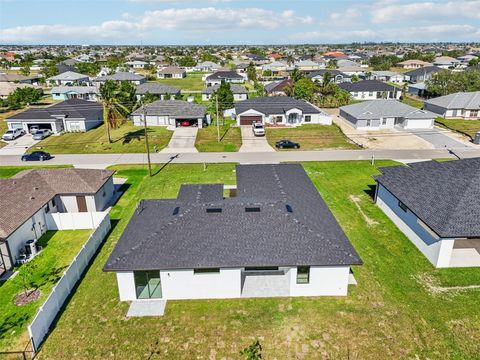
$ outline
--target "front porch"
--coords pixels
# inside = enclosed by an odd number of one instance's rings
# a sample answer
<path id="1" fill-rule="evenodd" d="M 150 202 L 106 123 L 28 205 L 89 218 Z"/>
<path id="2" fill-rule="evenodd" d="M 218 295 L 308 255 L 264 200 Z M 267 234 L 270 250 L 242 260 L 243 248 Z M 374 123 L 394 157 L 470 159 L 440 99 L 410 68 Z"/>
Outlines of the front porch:
<path id="1" fill-rule="evenodd" d="M 480 239 L 464 239 L 460 240 L 455 240 L 452 251 L 450 259 L 450 267 L 476 267 L 480 266 Z"/>

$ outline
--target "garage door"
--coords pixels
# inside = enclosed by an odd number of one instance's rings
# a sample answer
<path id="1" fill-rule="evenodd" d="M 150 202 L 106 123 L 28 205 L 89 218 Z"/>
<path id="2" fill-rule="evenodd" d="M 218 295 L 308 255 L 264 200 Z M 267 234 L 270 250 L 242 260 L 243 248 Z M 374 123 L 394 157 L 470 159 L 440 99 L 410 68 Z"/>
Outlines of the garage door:
<path id="1" fill-rule="evenodd" d="M 254 122 L 262 122 L 262 116 L 240 116 L 240 125 L 250 125 Z"/>

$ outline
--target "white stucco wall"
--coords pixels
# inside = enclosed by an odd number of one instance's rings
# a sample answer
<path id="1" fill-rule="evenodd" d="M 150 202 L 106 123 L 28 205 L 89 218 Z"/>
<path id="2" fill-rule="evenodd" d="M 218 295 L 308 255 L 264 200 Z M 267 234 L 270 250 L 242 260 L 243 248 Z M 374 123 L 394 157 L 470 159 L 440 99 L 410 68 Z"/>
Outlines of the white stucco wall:
<path id="1" fill-rule="evenodd" d="M 62 195 L 58 198 L 60 198 L 61 206 L 64 212 L 78 212 L 78 208 L 76 196 L 70 196 Z M 87 195 L 85 196 L 87 207 L 87 211 L 92 212 L 93 212 L 97 211 L 96 206 L 95 200 L 95 196 L 93 195 Z"/>
<path id="2" fill-rule="evenodd" d="M 297 284 L 296 280 L 297 272 L 297 268 L 295 267 L 291 268 L 290 272 L 290 296 L 346 296 L 348 291 L 349 266 L 325 267 L 318 267 L 312 266 L 310 269 L 310 276 L 308 284 Z"/>
<path id="3" fill-rule="evenodd" d="M 417 119 L 413 120 L 406 120 L 403 127 L 405 129 L 424 129 L 433 128 L 434 124 L 434 119 Z"/>
<path id="4" fill-rule="evenodd" d="M 454 239 L 436 239 L 419 224 L 417 216 L 409 210 L 403 211 L 398 205 L 398 199 L 379 183 L 376 201 L 378 205 L 384 212 L 395 224 L 436 268 L 449 266 L 453 247 Z"/>
<path id="5" fill-rule="evenodd" d="M 94 211 L 101 211 L 105 210 L 106 207 L 113 196 L 115 191 L 115 189 L 113 181 L 113 177 L 111 177 L 99 190 L 95 195 L 94 198 L 94 204 L 95 210 L 91 210 Z"/>

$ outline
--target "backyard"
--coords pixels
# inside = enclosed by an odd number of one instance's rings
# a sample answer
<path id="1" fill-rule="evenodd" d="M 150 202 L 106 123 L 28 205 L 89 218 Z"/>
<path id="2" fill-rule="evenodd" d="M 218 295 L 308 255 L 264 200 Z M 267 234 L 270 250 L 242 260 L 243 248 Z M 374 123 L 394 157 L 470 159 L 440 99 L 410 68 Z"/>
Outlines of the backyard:
<path id="1" fill-rule="evenodd" d="M 27 281 L 40 291 L 40 297 L 36 300 L 21 306 L 14 305 L 15 296 L 24 291 L 22 277 L 18 275 L 0 284 L 0 333 L 0 350 L 16 350 L 23 349 L 28 340 L 27 326 L 33 319 L 40 306 L 47 298 L 51 290 L 88 238 L 92 230 L 71 230 L 67 231 L 47 231 L 37 242 L 44 249 L 28 264 L 34 266 L 33 273 Z"/>
<path id="2" fill-rule="evenodd" d="M 109 143 L 104 125 L 83 133 L 64 133 L 58 136 L 51 136 L 38 143 L 33 147 L 28 150 L 31 151 L 40 149 L 53 154 L 62 154 L 103 153 L 141 153 L 146 152 L 144 132 L 144 127 L 134 126 L 131 122 L 127 122 L 116 129 L 111 129 L 111 135 L 113 142 Z M 167 146 L 173 132 L 168 130 L 164 127 L 148 127 L 149 141 L 149 145 L 151 152 L 155 149 L 159 151 Z"/>
<path id="3" fill-rule="evenodd" d="M 154 168 L 154 176 L 150 179 L 144 166 L 116 166 L 117 175 L 127 178 L 128 189 L 111 212 L 111 219 L 118 222 L 89 269 L 40 352 L 40 359 L 101 359 L 105 358 L 126 359 L 138 358 L 153 359 L 196 359 L 219 358 L 240 359 L 239 352 L 258 338 L 263 348 L 263 357 L 267 359 L 386 359 L 477 359 L 480 351 L 480 292 L 478 288 L 448 288 L 452 286 L 480 285 L 480 268 L 435 270 L 421 254 L 372 201 L 374 174 L 378 174 L 377 166 L 390 166 L 395 162 L 378 161 L 374 167 L 365 161 L 305 163 L 304 167 L 364 261 L 364 265 L 353 268 L 358 285 L 350 287 L 348 297 L 235 299 L 231 300 L 168 301 L 165 316 L 156 318 L 125 318 L 129 304 L 119 302 L 115 275 L 101 270 L 141 198 L 175 198 L 182 183 L 216 183 L 235 184 L 235 164 L 210 164 L 205 169 L 202 164 L 173 164 Z"/>
<path id="4" fill-rule="evenodd" d="M 446 119 L 439 117 L 434 121 L 438 125 L 460 133 L 469 137 L 472 139 L 474 138 L 476 133 L 480 131 L 480 120 L 474 120 L 452 119 Z"/>
<path id="5" fill-rule="evenodd" d="M 315 150 L 332 148 L 341 149 L 357 149 L 358 146 L 350 142 L 342 132 L 338 126 L 334 125 L 315 125 L 303 125 L 295 128 L 289 127 L 266 127 L 266 135 L 268 143 L 275 148 L 275 143 L 280 140 L 285 139 L 300 143 L 301 150 Z"/>
<path id="6" fill-rule="evenodd" d="M 240 128 L 236 126 L 234 127 L 230 126 L 236 122 L 230 119 L 226 119 L 223 127 L 220 120 L 220 142 L 218 142 L 218 133 L 217 126 L 213 123 L 209 126 L 198 130 L 198 132 L 195 144 L 196 148 L 201 152 L 237 152 L 242 144 Z"/>
<path id="7" fill-rule="evenodd" d="M 204 88 L 204 83 L 202 79 L 203 74 L 194 74 L 188 73 L 186 77 L 181 79 L 159 79 L 155 81 L 166 85 L 173 86 L 182 90 L 199 91 Z"/>

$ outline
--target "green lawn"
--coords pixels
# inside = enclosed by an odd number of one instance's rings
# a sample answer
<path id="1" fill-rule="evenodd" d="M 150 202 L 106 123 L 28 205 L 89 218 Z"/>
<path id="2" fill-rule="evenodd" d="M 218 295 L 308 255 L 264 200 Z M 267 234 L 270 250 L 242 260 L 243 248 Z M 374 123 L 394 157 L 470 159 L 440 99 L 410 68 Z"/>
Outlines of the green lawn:
<path id="1" fill-rule="evenodd" d="M 118 128 L 111 131 L 111 135 L 113 142 L 109 144 L 104 125 L 98 127 L 84 133 L 64 133 L 59 136 L 51 136 L 38 143 L 33 147 L 28 150 L 31 151 L 39 149 L 55 154 L 108 153 L 141 153 L 146 152 L 144 130 L 142 126 L 134 126 L 131 122 L 127 122 Z M 158 151 L 167 146 L 173 132 L 168 130 L 164 127 L 149 127 L 148 129 L 150 150 L 153 151 L 155 146 Z"/>
<path id="2" fill-rule="evenodd" d="M 408 96 L 404 96 L 402 100 L 402 102 L 413 107 L 417 108 L 422 109 L 424 105 L 424 102 L 420 100 Z"/>
<path id="3" fill-rule="evenodd" d="M 305 163 L 306 170 L 364 261 L 364 265 L 353 268 L 358 286 L 351 286 L 347 297 L 238 299 L 220 300 L 168 301 L 165 317 L 151 318 L 125 318 L 129 303 L 119 303 L 115 274 L 101 272 L 105 263 L 140 199 L 145 198 L 174 198 L 181 183 L 235 183 L 234 164 L 213 164 L 204 169 L 202 164 L 189 165 L 169 164 L 152 178 L 148 178 L 145 167 L 116 167 L 120 176 L 127 177 L 128 190 L 111 212 L 112 220 L 119 221 L 99 253 L 40 352 L 41 359 L 99 359 L 198 359 L 219 358 L 240 359 L 238 353 L 255 339 L 260 339 L 265 359 L 477 359 L 480 351 L 480 292 L 476 290 L 436 294 L 429 292 L 419 278 L 428 277 L 444 286 L 480 284 L 480 268 L 436 270 L 371 200 L 373 177 L 379 171 L 367 161 L 338 162 Z M 351 195 L 357 196 L 362 213 L 376 223 L 368 225 L 356 204 L 349 199 Z M 388 166 L 394 162 L 377 161 L 376 166 Z"/>
<path id="4" fill-rule="evenodd" d="M 271 146 L 275 148 L 276 141 L 287 139 L 300 143 L 301 150 L 315 150 L 331 148 L 343 149 L 356 149 L 358 146 L 350 142 L 342 132 L 336 125 L 303 125 L 295 128 L 287 127 L 280 127 L 276 128 L 272 127 L 266 127 L 266 132 L 267 140 Z"/>
<path id="5" fill-rule="evenodd" d="M 469 137 L 473 139 L 478 131 L 480 131 L 480 120 L 474 120 L 452 119 L 445 119 L 438 116 L 435 121 L 437 125 L 445 127 L 451 130 L 456 131 Z"/>
<path id="6" fill-rule="evenodd" d="M 205 87 L 204 82 L 202 79 L 203 74 L 192 74 L 188 73 L 186 78 L 178 79 L 161 79 L 155 80 L 162 84 L 173 86 L 182 90 L 187 90 L 196 91 L 201 90 Z"/>
<path id="7" fill-rule="evenodd" d="M 195 144 L 196 148 L 201 152 L 237 152 L 242 144 L 241 135 L 241 131 L 239 127 L 231 127 L 232 124 L 236 124 L 234 120 L 226 119 L 224 126 L 220 126 L 220 142 L 218 142 L 218 132 L 217 127 L 214 123 L 207 127 L 198 130 L 198 132 Z"/>
<path id="8" fill-rule="evenodd" d="M 69 231 L 49 231 L 42 236 L 38 241 L 43 248 L 42 252 L 32 260 L 36 266 L 34 274 L 30 280 L 41 292 L 39 299 L 23 306 L 18 306 L 13 303 L 15 296 L 19 293 L 23 291 L 22 280 L 18 275 L 14 278 L 0 284 L 0 350 L 14 349 L 17 350 L 24 347 L 28 336 L 26 332 L 28 325 L 34 317 L 40 306 L 46 299 L 54 285 L 56 284 L 75 256 L 78 253 L 90 234 L 91 230 L 74 230 Z"/>

